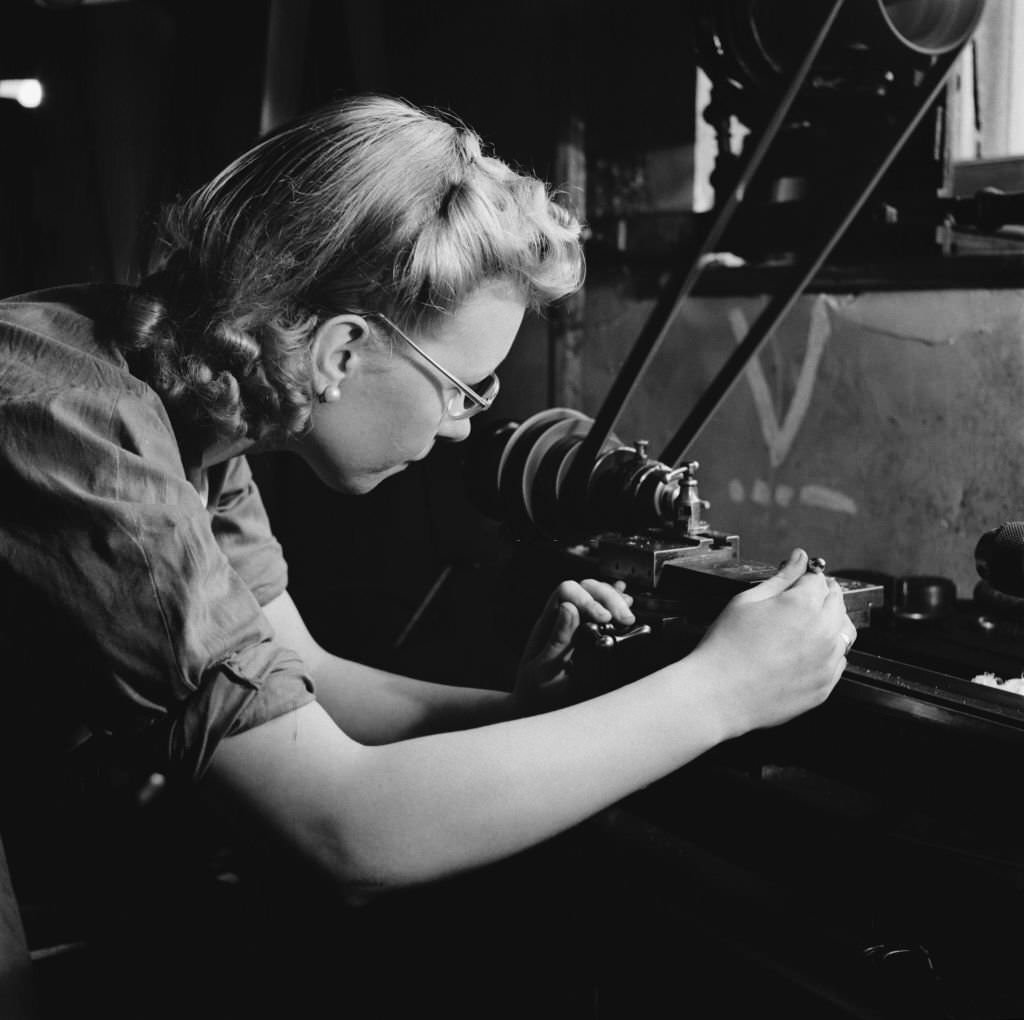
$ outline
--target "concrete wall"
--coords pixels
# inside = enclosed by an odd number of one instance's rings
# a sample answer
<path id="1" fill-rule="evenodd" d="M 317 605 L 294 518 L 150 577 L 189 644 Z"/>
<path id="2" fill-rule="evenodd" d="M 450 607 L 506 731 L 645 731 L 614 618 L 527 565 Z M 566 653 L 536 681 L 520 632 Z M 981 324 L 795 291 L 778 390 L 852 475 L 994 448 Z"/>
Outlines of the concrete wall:
<path id="1" fill-rule="evenodd" d="M 776 562 L 795 544 L 826 558 L 832 566 L 881 571 L 892 574 L 940 574 L 954 579 L 961 597 L 968 597 L 977 579 L 972 552 L 981 533 L 1009 519 L 1024 519 L 1024 288 L 804 295 L 747 368 L 692 446 L 688 458 L 698 460 L 701 495 L 712 503 L 707 517 L 715 528 L 740 533 L 744 556 Z M 624 443 L 646 438 L 657 457 L 765 303 L 766 297 L 695 297 L 685 305 L 621 417 L 615 433 Z M 595 415 L 653 305 L 600 282 L 587 289 L 585 342 L 580 352 L 584 396 L 577 409 Z M 527 325 L 505 368 L 502 415 L 520 420 L 546 406 L 544 364 L 547 349 L 542 322 Z"/>
<path id="2" fill-rule="evenodd" d="M 745 557 L 776 561 L 797 543 L 839 567 L 879 570 L 893 574 L 934 573 L 952 577 L 965 598 L 977 580 L 972 553 L 979 534 L 1007 519 L 1024 518 L 1024 289 L 804 295 L 745 371 L 692 447 L 688 457 L 700 461 L 701 494 L 712 502 L 707 517 L 717 529 L 739 532 Z M 765 297 L 704 297 L 688 301 L 615 429 L 621 439 L 647 438 L 656 457 L 763 305 Z M 593 285 L 587 292 L 587 338 L 584 352 L 585 412 L 594 415 L 650 309 L 650 302 L 627 300 L 613 288 Z"/>

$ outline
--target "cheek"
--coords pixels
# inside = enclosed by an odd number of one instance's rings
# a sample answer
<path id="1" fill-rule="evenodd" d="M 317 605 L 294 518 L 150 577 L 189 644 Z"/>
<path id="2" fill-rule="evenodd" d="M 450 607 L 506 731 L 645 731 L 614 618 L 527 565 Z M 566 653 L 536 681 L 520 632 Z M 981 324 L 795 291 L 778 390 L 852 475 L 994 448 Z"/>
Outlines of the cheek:
<path id="1" fill-rule="evenodd" d="M 441 396 L 427 380 L 414 378 L 391 381 L 385 386 L 377 387 L 374 393 L 367 393 L 358 422 L 358 427 L 365 449 L 375 449 L 380 456 L 392 456 L 401 459 L 420 455 L 435 437 L 443 414 Z"/>
<path id="2" fill-rule="evenodd" d="M 430 381 L 417 376 L 389 386 L 384 393 L 378 393 L 374 399 L 370 417 L 377 423 L 377 427 L 396 444 L 401 445 L 421 439 L 425 434 L 429 437 L 435 434 L 443 415 L 443 405 L 442 396 Z"/>
<path id="3" fill-rule="evenodd" d="M 443 415 L 442 398 L 436 387 L 413 371 L 404 376 L 399 365 L 394 372 L 383 371 L 365 375 L 356 386 L 343 391 L 343 400 L 314 410 L 314 427 L 304 451 L 314 469 L 332 488 L 352 492 L 365 491 L 385 476 L 403 468 L 408 462 L 421 458 L 433 445 Z"/>

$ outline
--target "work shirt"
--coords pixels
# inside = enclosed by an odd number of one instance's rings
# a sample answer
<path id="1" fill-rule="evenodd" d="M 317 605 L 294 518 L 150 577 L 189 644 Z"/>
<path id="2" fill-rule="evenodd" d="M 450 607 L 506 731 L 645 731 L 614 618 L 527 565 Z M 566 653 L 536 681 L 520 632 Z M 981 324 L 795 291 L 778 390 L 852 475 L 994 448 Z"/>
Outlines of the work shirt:
<path id="1" fill-rule="evenodd" d="M 132 372 L 105 324 L 124 293 L 119 287 L 86 287 L 42 292 L 0 302 L 0 656 L 4 671 L 3 710 L 34 751 L 50 752 L 69 741 L 104 733 L 147 751 L 153 767 L 194 780 L 202 775 L 221 740 L 308 703 L 315 695 L 300 659 L 275 641 L 261 607 L 286 589 L 286 566 L 244 456 L 203 471 L 200 451 L 188 451 L 158 394 Z"/>

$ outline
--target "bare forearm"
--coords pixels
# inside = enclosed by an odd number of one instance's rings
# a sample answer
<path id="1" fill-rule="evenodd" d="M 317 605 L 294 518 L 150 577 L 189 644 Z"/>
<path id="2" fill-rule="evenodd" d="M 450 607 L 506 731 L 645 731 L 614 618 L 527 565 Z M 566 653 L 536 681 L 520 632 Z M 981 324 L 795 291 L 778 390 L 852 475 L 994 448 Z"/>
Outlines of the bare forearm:
<path id="1" fill-rule="evenodd" d="M 325 654 L 314 664 L 313 673 L 319 701 L 334 721 L 352 738 L 364 744 L 374 745 L 389 743 L 424 735 L 484 725 L 510 718 L 512 714 L 511 697 L 507 692 L 426 682 L 386 672 Z"/>
<path id="2" fill-rule="evenodd" d="M 684 668 L 675 667 L 596 700 L 551 713 L 464 732 L 450 733 L 380 748 L 362 748 L 339 786 L 338 796 L 348 823 L 340 863 L 348 878 L 358 884 L 390 886 L 422 881 L 493 861 L 555 835 L 623 797 L 678 768 L 713 746 L 721 738 L 721 727 L 694 684 L 688 684 Z"/>
<path id="3" fill-rule="evenodd" d="M 263 609 L 266 617 L 281 644 L 296 651 L 304 661 L 316 684 L 318 700 L 333 720 L 346 734 L 363 744 L 376 745 L 447 730 L 482 725 L 511 717 L 511 699 L 505 692 L 428 683 L 391 673 L 338 657 L 328 652 L 312 638 L 291 598 L 284 592 Z"/>

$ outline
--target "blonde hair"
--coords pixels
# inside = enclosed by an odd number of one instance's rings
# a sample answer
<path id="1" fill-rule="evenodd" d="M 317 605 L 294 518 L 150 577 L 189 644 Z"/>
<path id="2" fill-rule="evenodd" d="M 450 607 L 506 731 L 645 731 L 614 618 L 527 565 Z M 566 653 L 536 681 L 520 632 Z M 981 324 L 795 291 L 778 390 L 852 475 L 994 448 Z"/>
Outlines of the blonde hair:
<path id="1" fill-rule="evenodd" d="M 312 399 L 308 342 L 321 319 L 342 311 L 382 312 L 407 329 L 431 328 L 487 279 L 509 279 L 532 308 L 573 292 L 583 280 L 579 222 L 555 200 L 547 185 L 484 153 L 479 136 L 455 118 L 396 99 L 373 95 L 346 99 L 315 111 L 265 138 L 163 217 L 154 272 L 141 282 L 127 318 L 129 354 L 182 422 L 231 437 L 299 434 L 307 425 Z"/>

